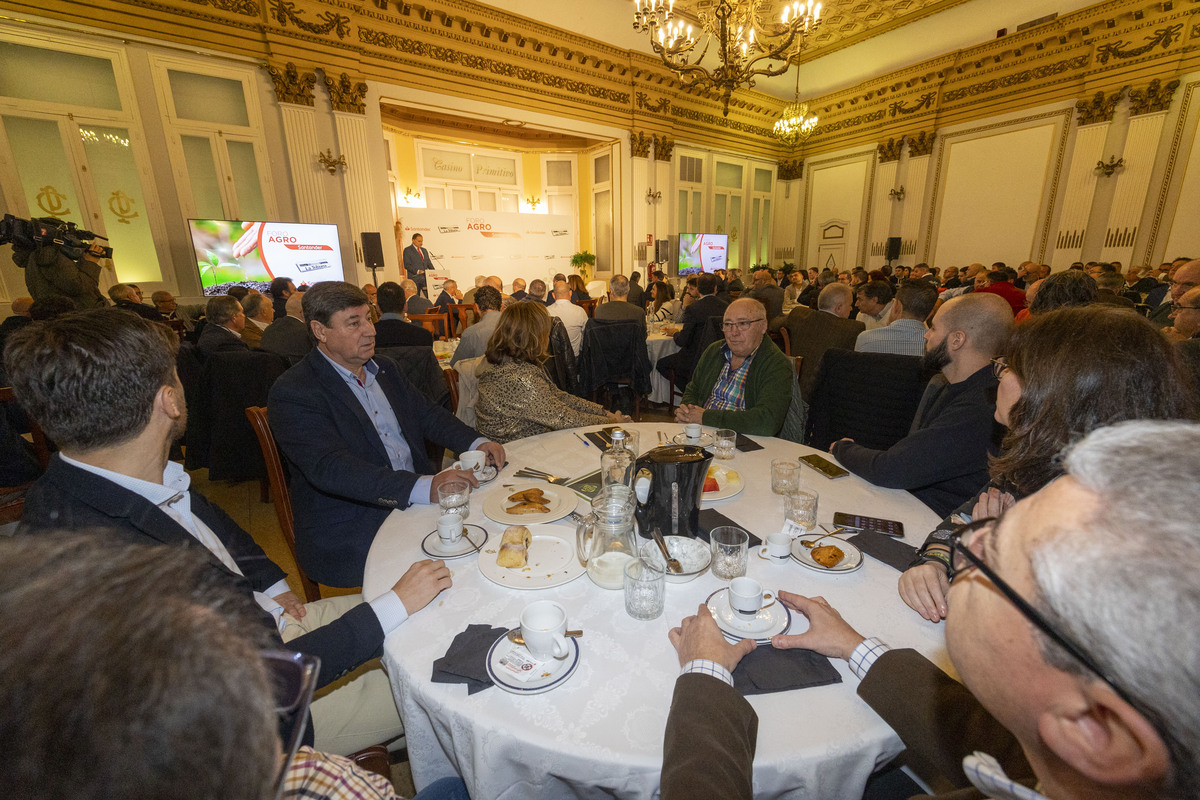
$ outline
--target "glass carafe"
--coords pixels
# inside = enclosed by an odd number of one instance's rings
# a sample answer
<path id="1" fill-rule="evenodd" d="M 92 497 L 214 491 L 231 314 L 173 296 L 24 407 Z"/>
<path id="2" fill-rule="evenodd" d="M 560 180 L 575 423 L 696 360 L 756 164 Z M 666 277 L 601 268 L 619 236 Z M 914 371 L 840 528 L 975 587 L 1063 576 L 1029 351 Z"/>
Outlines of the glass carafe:
<path id="1" fill-rule="evenodd" d="M 602 588 L 617 590 L 623 589 L 623 571 L 627 562 L 638 554 L 633 529 L 633 514 L 635 503 L 633 492 L 628 486 L 613 485 L 604 488 L 591 502 L 592 512 L 577 523 L 577 553 L 591 580 Z"/>

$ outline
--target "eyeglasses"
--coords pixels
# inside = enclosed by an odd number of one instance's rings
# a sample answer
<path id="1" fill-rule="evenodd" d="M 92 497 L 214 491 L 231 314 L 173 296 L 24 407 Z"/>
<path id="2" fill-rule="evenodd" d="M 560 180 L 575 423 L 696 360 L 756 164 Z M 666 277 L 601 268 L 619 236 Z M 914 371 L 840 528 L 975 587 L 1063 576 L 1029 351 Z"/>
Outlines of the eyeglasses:
<path id="1" fill-rule="evenodd" d="M 765 321 L 765 317 L 759 319 L 735 321 L 727 321 L 723 323 L 722 327 L 725 332 L 731 332 L 736 329 L 741 332 L 745 331 L 752 325 L 758 322 Z"/>
<path id="2" fill-rule="evenodd" d="M 977 534 L 992 530 L 998 522 L 997 518 L 983 518 L 961 526 L 952 532 L 948 541 L 951 552 L 947 577 L 950 582 L 971 569 L 978 569 L 1017 609 L 1026 619 L 1091 672 L 1110 686 L 1116 694 L 1146 718 L 1156 729 L 1160 729 L 1159 716 L 1137 700 L 1124 688 L 1077 643 L 1059 630 L 1006 582 L 984 561 L 982 553 L 983 536 Z"/>
<path id="3" fill-rule="evenodd" d="M 285 651 L 261 651 L 260 655 L 272 684 L 276 712 L 280 717 L 280 728 L 284 756 L 275 783 L 275 798 L 281 797 L 287 771 L 298 750 L 306 728 L 306 723 L 320 668 L 320 659 L 310 655 Z"/>
<path id="4" fill-rule="evenodd" d="M 1011 369 L 1008 365 L 1005 357 L 991 358 L 991 362 L 995 379 L 998 381 L 1002 379 L 1003 375 Z"/>

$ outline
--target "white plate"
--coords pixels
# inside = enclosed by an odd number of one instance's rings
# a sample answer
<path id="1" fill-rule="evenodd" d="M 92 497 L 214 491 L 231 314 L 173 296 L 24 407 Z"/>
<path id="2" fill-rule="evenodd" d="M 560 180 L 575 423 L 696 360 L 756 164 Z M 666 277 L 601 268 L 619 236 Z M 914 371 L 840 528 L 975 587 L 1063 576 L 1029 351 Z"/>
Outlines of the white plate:
<path id="1" fill-rule="evenodd" d="M 706 604 L 724 635 L 735 642 L 745 638 L 753 638 L 758 645 L 769 644 L 771 637 L 787 632 L 790 627 L 791 612 L 777 600 L 771 605 L 761 609 L 754 618 L 747 620 L 736 615 L 729 603 L 729 588 L 725 587 L 714 592 L 706 599 Z"/>
<path id="2" fill-rule="evenodd" d="M 499 473 L 495 466 L 491 465 L 484 465 L 481 469 L 475 476 L 480 487 L 481 487 L 493 481 Z M 455 463 L 449 468 L 455 470 L 465 470 L 460 461 Z"/>
<path id="3" fill-rule="evenodd" d="M 704 447 L 709 447 L 713 446 L 715 442 L 715 438 L 713 434 L 703 431 L 697 441 L 692 441 L 687 437 L 686 433 L 679 433 L 672 438 L 672 441 L 677 444 L 689 444 Z"/>
<path id="4" fill-rule="evenodd" d="M 577 668 L 580 660 L 580 646 L 576 638 L 568 638 L 571 650 L 563 660 L 553 659 L 543 665 L 543 675 L 525 682 L 520 682 L 510 677 L 508 672 L 499 662 L 502 657 L 509 652 L 510 648 L 525 648 L 508 640 L 507 633 L 497 639 L 490 649 L 486 661 L 488 675 L 498 688 L 511 693 L 521 695 L 530 695 L 544 693 L 556 688 L 570 678 Z"/>
<path id="5" fill-rule="evenodd" d="M 856 546 L 844 540 L 831 536 L 825 536 L 816 541 L 817 533 L 796 536 L 792 543 L 791 557 L 803 566 L 817 572 L 834 573 L 852 572 L 862 567 L 863 561 L 862 553 Z M 808 541 L 815 541 L 817 547 L 832 544 L 842 550 L 845 556 L 837 565 L 831 568 L 825 567 L 814 561 L 810 554 L 810 549 L 801 544 L 801 540 Z"/>
<path id="6" fill-rule="evenodd" d="M 711 548 L 706 542 L 689 537 L 669 535 L 663 538 L 670 555 L 680 561 L 684 572 L 680 574 L 667 571 L 664 579 L 669 583 L 686 583 L 692 581 L 707 570 L 711 561 Z M 643 543 L 640 548 L 641 557 L 655 564 L 662 569 L 666 569 L 661 553 L 655 541 L 652 539 Z"/>
<path id="7" fill-rule="evenodd" d="M 701 508 L 707 507 L 705 504 L 730 498 L 742 492 L 745 487 L 745 482 L 741 472 L 721 465 L 713 464 L 711 468 L 720 488 L 717 492 L 701 493 Z M 736 474 L 737 478 L 733 481 L 728 477 L 730 473 Z"/>
<path id="8" fill-rule="evenodd" d="M 492 492 L 483 503 L 483 513 L 492 520 L 507 525 L 526 525 L 552 522 L 562 518 L 574 511 L 579 496 L 567 488 L 540 482 L 514 483 L 511 488 Z M 551 510 L 547 513 L 516 515 L 506 513 L 506 509 L 516 504 L 507 500 L 512 495 L 529 489 L 541 489 L 546 499 L 545 505 Z"/>
<path id="9" fill-rule="evenodd" d="M 477 553 L 477 548 L 482 548 L 486 543 L 489 537 L 488 532 L 482 527 L 472 524 L 464 524 L 464 536 L 447 548 L 444 548 L 436 530 L 429 532 L 422 542 L 421 548 L 424 554 L 434 559 L 445 560 L 460 558 Z"/>
<path id="10" fill-rule="evenodd" d="M 496 563 L 502 539 L 499 535 L 491 540 L 492 545 L 481 550 L 478 565 L 483 576 L 494 583 L 515 589 L 530 590 L 553 587 L 567 583 L 583 575 L 586 570 L 575 554 L 575 529 L 557 525 L 527 525 L 531 534 L 531 542 L 527 555 L 527 566 L 520 568 L 501 567 Z"/>

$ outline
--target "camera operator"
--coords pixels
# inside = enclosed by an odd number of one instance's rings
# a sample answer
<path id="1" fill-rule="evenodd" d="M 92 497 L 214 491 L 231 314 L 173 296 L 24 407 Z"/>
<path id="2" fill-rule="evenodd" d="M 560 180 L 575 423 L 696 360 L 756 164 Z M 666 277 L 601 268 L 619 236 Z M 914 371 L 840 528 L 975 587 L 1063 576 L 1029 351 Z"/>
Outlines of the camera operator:
<path id="1" fill-rule="evenodd" d="M 80 310 L 108 305 L 99 291 L 101 267 L 100 258 L 111 257 L 111 249 L 97 244 L 86 245 L 81 239 L 97 238 L 93 234 L 52 218 L 24 221 L 6 215 L 0 233 L 0 243 L 13 242 L 13 261 L 24 270 L 28 291 L 35 301 L 52 297 L 68 297 Z"/>

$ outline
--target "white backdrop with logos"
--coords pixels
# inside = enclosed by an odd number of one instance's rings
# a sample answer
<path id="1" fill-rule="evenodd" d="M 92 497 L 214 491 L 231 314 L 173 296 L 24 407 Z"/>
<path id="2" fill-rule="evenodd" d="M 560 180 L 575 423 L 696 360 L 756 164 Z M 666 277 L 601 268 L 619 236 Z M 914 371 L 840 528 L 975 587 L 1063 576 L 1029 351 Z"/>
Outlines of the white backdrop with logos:
<path id="1" fill-rule="evenodd" d="M 514 278 L 522 278 L 528 282 L 538 278 L 548 282 L 556 272 L 571 273 L 570 261 L 574 248 L 574 221 L 570 216 L 440 209 L 407 208 L 402 211 L 400 249 L 410 244 L 413 234 L 421 234 L 432 259 L 435 276 L 453 278 L 464 292 L 473 286 L 475 275 L 495 275 L 501 278 L 507 293 Z"/>

